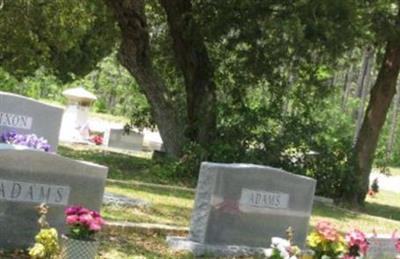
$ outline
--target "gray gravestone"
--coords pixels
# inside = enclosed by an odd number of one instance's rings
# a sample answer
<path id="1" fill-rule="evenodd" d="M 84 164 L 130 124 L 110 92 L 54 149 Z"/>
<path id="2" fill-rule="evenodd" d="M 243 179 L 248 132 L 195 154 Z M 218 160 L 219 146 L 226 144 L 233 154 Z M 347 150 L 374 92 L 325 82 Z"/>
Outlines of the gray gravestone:
<path id="1" fill-rule="evenodd" d="M 370 259 L 374 259 L 378 258 L 383 259 L 391 259 L 395 258 L 398 253 L 395 248 L 395 246 L 396 240 L 395 240 L 389 235 L 380 235 L 376 236 L 372 236 L 368 237 L 369 247 L 366 258 Z"/>
<path id="2" fill-rule="evenodd" d="M 14 94 L 0 91 L 0 133 L 6 130 L 15 129 L 18 133 L 25 134 L 35 134 L 39 137 L 43 137 L 48 140 L 48 141 L 51 146 L 51 151 L 56 151 L 58 144 L 59 134 L 63 110 L 62 108 L 57 107 L 39 102 L 29 98 Z"/>
<path id="3" fill-rule="evenodd" d="M 143 141 L 144 137 L 142 134 L 132 131 L 130 131 L 128 135 L 123 129 L 110 129 L 108 146 L 110 147 L 123 149 L 132 150 L 141 150 L 142 148 Z"/>
<path id="4" fill-rule="evenodd" d="M 282 170 L 264 166 L 245 164 L 221 164 L 204 162 L 201 166 L 191 224 L 189 239 L 169 237 L 168 241 L 174 249 L 188 249 L 199 255 L 206 253 L 212 253 L 220 255 L 247 255 L 254 247 L 254 252 L 259 253 L 261 247 L 269 247 L 270 237 L 286 237 L 286 230 L 290 225 L 295 232 L 294 243 L 300 246 L 304 245 L 311 213 L 316 182 L 314 179 L 289 173 Z"/>
<path id="5" fill-rule="evenodd" d="M 14 150 L 10 145 L 8 150 L 2 145 L 0 153 L 0 249 L 6 249 L 25 248 L 33 244 L 38 228 L 37 224 L 38 216 L 35 207 L 43 202 L 47 203 L 50 207 L 48 215 L 48 220 L 51 226 L 57 228 L 61 234 L 66 230 L 64 210 L 68 205 L 81 205 L 99 212 L 101 205 L 108 168 L 90 163 L 65 158 L 55 154 L 32 150 Z"/>

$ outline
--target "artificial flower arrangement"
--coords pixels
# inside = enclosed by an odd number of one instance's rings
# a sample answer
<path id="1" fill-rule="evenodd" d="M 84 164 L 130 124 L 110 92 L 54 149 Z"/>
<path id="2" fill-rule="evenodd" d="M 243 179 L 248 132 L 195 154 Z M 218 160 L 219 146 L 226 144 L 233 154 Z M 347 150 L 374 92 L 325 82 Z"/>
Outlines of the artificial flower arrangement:
<path id="1" fill-rule="evenodd" d="M 318 222 L 314 230 L 308 235 L 307 240 L 307 245 L 314 253 L 315 258 L 321 258 L 325 257 L 330 258 L 339 258 L 340 255 L 345 254 L 346 250 L 346 245 L 345 240 L 333 226 L 329 222 L 325 221 L 320 221 L 322 222 Z"/>
<path id="2" fill-rule="evenodd" d="M 100 231 L 105 222 L 99 213 L 95 211 L 85 208 L 81 206 L 73 206 L 65 209 L 66 218 L 66 222 L 69 227 L 69 234 L 66 235 L 70 238 L 81 240 L 94 240 L 94 235 Z"/>
<path id="3" fill-rule="evenodd" d="M 14 130 L 7 130 L 2 132 L 1 136 L 1 140 L 3 143 L 16 145 L 20 145 L 33 149 L 41 150 L 46 152 L 50 152 L 51 146 L 49 145 L 47 140 L 42 137 L 39 137 L 34 134 L 20 134 L 18 133 Z"/>
<path id="4" fill-rule="evenodd" d="M 102 145 L 103 143 L 103 137 L 100 135 L 93 135 L 92 137 L 91 135 L 90 141 L 94 143 L 96 145 Z"/>
<path id="5" fill-rule="evenodd" d="M 276 237 L 272 238 L 271 243 L 271 248 L 265 250 L 265 257 L 272 259 L 340 259 L 356 259 L 363 258 L 367 253 L 369 246 L 367 239 L 364 233 L 359 230 L 354 230 L 350 232 L 346 233 L 344 237 L 337 231 L 333 225 L 326 221 L 319 221 L 315 228 L 307 237 L 307 249 L 302 251 L 296 246 L 292 245 L 293 233 L 289 227 L 288 232 L 288 240 Z M 399 238 L 396 244 L 396 248 L 400 253 L 400 240 Z"/>
<path id="6" fill-rule="evenodd" d="M 81 206 L 73 206 L 65 209 L 66 219 L 66 223 L 69 227 L 69 233 L 63 237 L 64 245 L 62 254 L 64 259 L 72 259 L 81 258 L 80 255 L 85 255 L 84 259 L 91 259 L 95 258 L 97 250 L 98 243 L 95 239 L 95 234 L 99 232 L 102 228 L 105 222 L 99 213 L 95 211 L 85 208 Z"/>

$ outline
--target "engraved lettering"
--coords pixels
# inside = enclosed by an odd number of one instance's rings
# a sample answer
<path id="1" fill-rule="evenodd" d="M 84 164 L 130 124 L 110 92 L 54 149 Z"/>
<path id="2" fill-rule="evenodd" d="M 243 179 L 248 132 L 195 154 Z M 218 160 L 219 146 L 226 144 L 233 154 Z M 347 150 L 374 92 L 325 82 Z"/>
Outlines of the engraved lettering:
<path id="1" fill-rule="evenodd" d="M 263 208 L 280 208 L 278 209 L 288 208 L 289 204 L 289 194 L 285 193 L 278 193 L 263 191 L 244 189 L 242 189 L 241 197 L 239 202 L 241 206 L 258 208 L 262 209 Z"/>
<path id="2" fill-rule="evenodd" d="M 38 183 L 32 183 L 16 181 L 4 180 L 0 179 L 0 201 L 4 200 L 16 202 L 32 202 L 36 203 L 45 202 L 49 204 L 56 205 L 67 205 L 70 191 L 70 187 L 66 186 L 44 184 Z"/>
<path id="3" fill-rule="evenodd" d="M 12 199 L 16 199 L 20 196 L 22 188 L 22 186 L 18 183 L 14 183 L 12 189 L 11 193 L 11 197 Z"/>
<path id="4" fill-rule="evenodd" d="M 26 198 L 30 197 L 28 198 L 33 201 L 34 200 L 33 187 L 34 186 L 29 186 L 28 191 L 26 197 Z"/>
<path id="5" fill-rule="evenodd" d="M 63 190 L 62 188 L 58 188 L 57 191 L 57 196 L 59 196 L 55 199 L 55 203 L 56 201 L 57 203 L 61 201 L 62 201 L 63 197 Z"/>
<path id="6" fill-rule="evenodd" d="M 3 182 L 1 182 L 0 185 L 0 193 L 2 198 L 5 198 L 5 187 Z"/>
<path id="7" fill-rule="evenodd" d="M 51 190 L 49 186 L 47 189 L 47 193 L 45 193 L 45 190 L 46 188 L 42 186 L 40 189 L 40 196 L 39 200 L 41 201 L 45 201 L 47 202 L 49 200 L 50 196 L 50 192 Z"/>

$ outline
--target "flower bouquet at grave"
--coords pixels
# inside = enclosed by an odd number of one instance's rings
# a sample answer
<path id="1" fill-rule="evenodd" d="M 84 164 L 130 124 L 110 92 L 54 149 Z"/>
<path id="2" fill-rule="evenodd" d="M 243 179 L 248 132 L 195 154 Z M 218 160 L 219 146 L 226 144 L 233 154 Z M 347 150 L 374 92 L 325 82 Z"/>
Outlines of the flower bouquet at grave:
<path id="1" fill-rule="evenodd" d="M 94 143 L 96 145 L 102 145 L 103 143 L 103 137 L 100 135 L 94 135 L 90 137 L 90 141 Z"/>
<path id="2" fill-rule="evenodd" d="M 344 259 L 350 259 L 363 258 L 366 254 L 368 250 L 369 246 L 369 244 L 364 233 L 359 230 L 353 230 L 345 235 L 345 239 L 347 247 L 347 250 L 344 256 Z"/>
<path id="3" fill-rule="evenodd" d="M 102 228 L 105 222 L 99 213 L 95 211 L 79 206 L 73 206 L 65 209 L 66 218 L 66 222 L 69 227 L 69 233 L 63 237 L 64 243 L 63 253 L 63 258 L 70 259 L 91 259 L 95 257 L 97 250 L 98 243 L 95 238 L 95 234 L 99 232 Z"/>
<path id="4" fill-rule="evenodd" d="M 2 143 L 24 146 L 33 149 L 41 150 L 47 152 L 49 152 L 51 147 L 50 147 L 47 140 L 42 137 L 39 137 L 34 134 L 20 134 L 18 133 L 14 130 L 7 130 L 2 132 L 0 139 Z"/>
<path id="5" fill-rule="evenodd" d="M 307 244 L 310 249 L 314 252 L 314 258 L 342 258 L 344 254 L 345 254 L 347 250 L 346 241 L 332 225 L 328 222 L 324 221 L 319 221 L 314 230 L 308 235 L 307 240 Z"/>

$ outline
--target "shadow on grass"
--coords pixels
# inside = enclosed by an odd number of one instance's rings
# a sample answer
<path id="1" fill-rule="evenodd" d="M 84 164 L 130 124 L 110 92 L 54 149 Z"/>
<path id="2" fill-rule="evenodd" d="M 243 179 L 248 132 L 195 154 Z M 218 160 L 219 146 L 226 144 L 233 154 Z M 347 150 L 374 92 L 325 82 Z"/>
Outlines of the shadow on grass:
<path id="1" fill-rule="evenodd" d="M 86 146 L 74 149 L 68 146 L 59 146 L 58 153 L 63 156 L 79 160 L 88 161 L 109 167 L 108 179 L 123 180 L 135 180 L 150 183 L 176 185 L 193 187 L 195 184 L 195 180 L 175 172 L 172 161 L 167 159 L 160 159 L 154 160 L 147 158 L 138 157 L 133 155 L 119 153 L 94 147 Z"/>
<path id="2" fill-rule="evenodd" d="M 370 215 L 375 216 L 383 217 L 389 219 L 400 221 L 400 207 L 397 207 L 389 205 L 367 202 L 365 207 L 361 210 L 362 212 Z"/>
<path id="3" fill-rule="evenodd" d="M 139 184 L 127 182 L 128 183 L 109 183 L 108 182 L 107 187 L 116 188 L 125 192 L 126 195 L 130 195 L 129 193 L 129 192 L 134 190 L 137 191 L 141 191 L 146 192 L 152 194 L 163 196 L 167 196 L 169 197 L 174 196 L 178 198 L 187 199 L 194 199 L 194 193 L 190 191 L 187 191 L 179 189 L 175 189 L 165 188 L 154 186 L 144 186 Z M 134 196 L 134 194 L 133 194 L 130 196 Z"/>
<path id="4" fill-rule="evenodd" d="M 339 220 L 351 219 L 355 219 L 359 217 L 359 214 L 355 212 L 349 210 L 336 207 L 327 206 L 318 204 L 319 205 L 314 205 L 312 213 L 315 216 L 325 217 L 329 218 L 333 218 Z"/>

